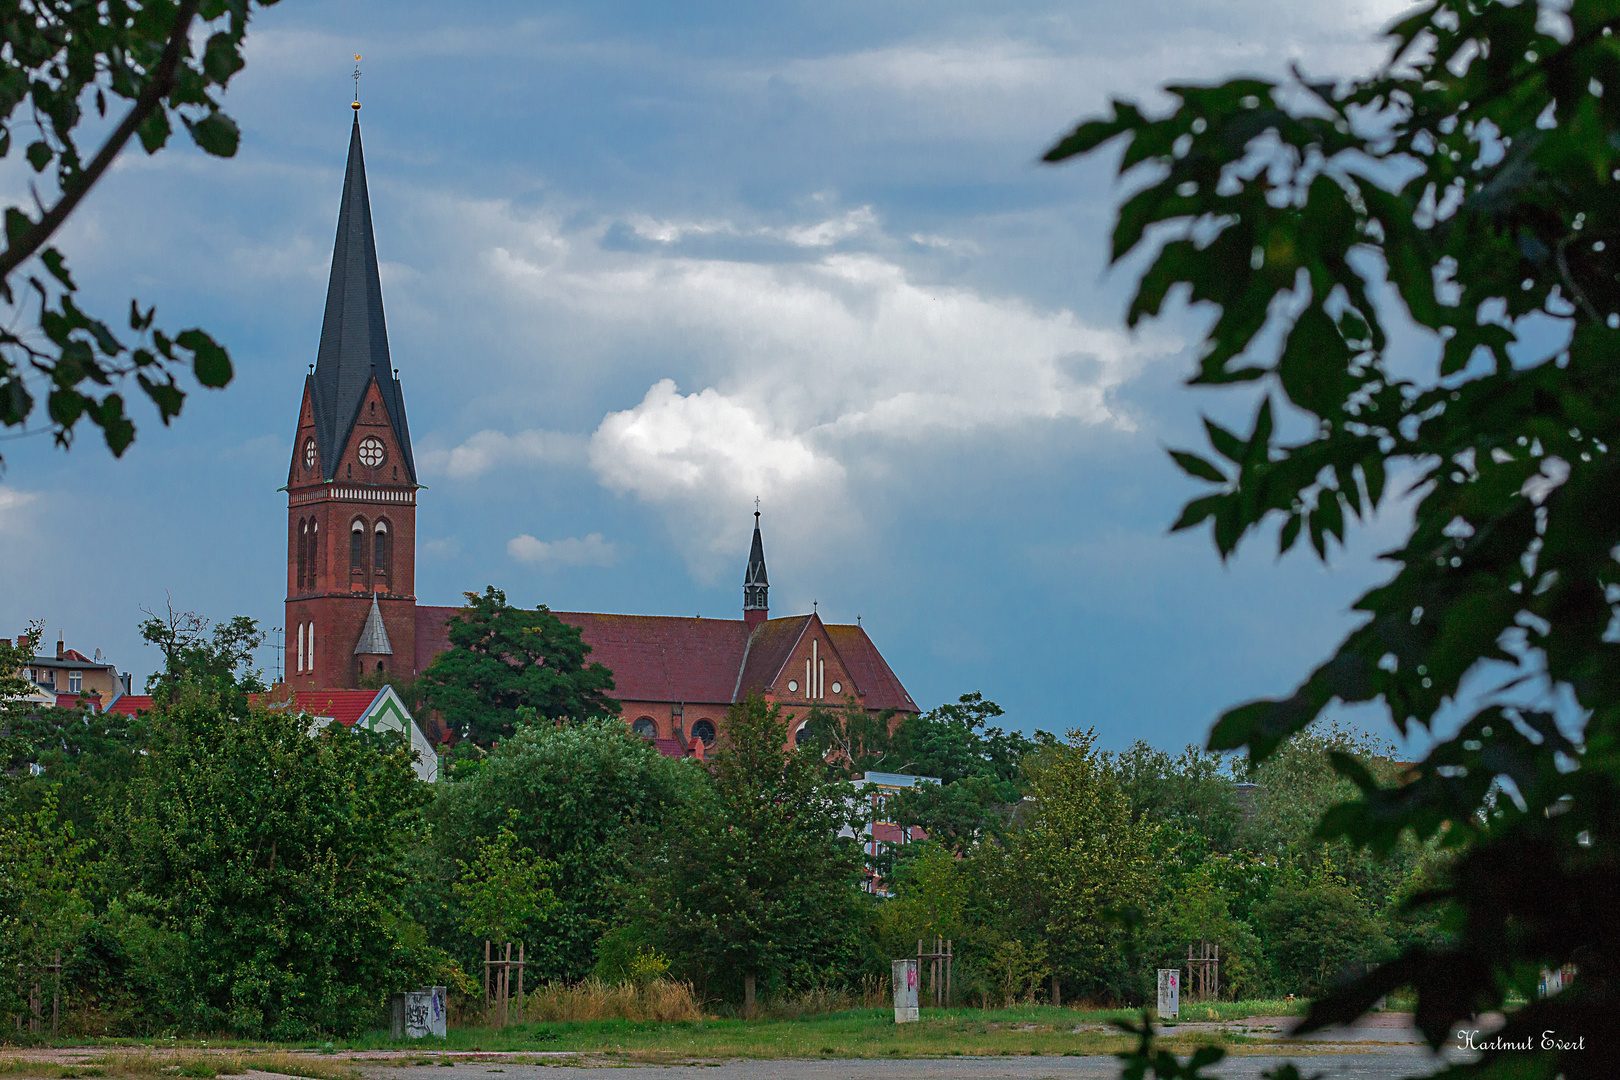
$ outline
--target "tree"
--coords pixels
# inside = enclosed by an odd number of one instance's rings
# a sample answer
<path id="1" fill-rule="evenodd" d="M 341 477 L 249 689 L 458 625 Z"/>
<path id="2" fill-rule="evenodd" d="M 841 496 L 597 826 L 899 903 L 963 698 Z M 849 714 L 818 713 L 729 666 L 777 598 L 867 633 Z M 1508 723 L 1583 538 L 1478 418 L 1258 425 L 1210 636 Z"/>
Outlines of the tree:
<path id="1" fill-rule="evenodd" d="M 440 654 L 420 677 L 418 693 L 452 725 L 485 746 L 516 731 L 525 720 L 580 721 L 618 714 L 618 703 L 606 695 L 614 688 L 611 672 L 599 662 L 585 662 L 591 648 L 582 641 L 579 629 L 561 621 L 543 604 L 529 612 L 508 605 L 504 593 L 490 585 L 483 594 L 465 593 L 468 604 L 447 626 L 451 648 Z"/>
<path id="2" fill-rule="evenodd" d="M 1417 725 L 1440 737 L 1410 777 L 1385 784 L 1347 753 L 1332 758 L 1361 796 L 1324 814 L 1319 831 L 1385 853 L 1404 835 L 1439 839 L 1458 854 L 1442 884 L 1416 900 L 1451 910 L 1460 931 L 1443 945 L 1421 944 L 1313 1004 L 1307 1028 L 1351 1019 L 1400 986 L 1416 988 L 1418 1023 L 1433 1046 L 1448 1041 L 1453 1025 L 1522 997 L 1500 1034 L 1504 1043 L 1532 1041 L 1531 1053 L 1489 1051 L 1461 1073 L 1595 1076 L 1613 1071 L 1613 1049 L 1594 1046 L 1620 1006 L 1620 926 L 1605 914 L 1620 891 L 1620 646 L 1611 633 L 1620 600 L 1620 455 L 1620 266 L 1620 205 L 1613 196 L 1620 159 L 1620 13 L 1595 0 L 1567 5 L 1437 0 L 1392 25 L 1390 62 L 1370 76 L 1338 84 L 1244 78 L 1208 86 L 1171 86 L 1175 106 L 1158 117 L 1116 100 L 1111 116 L 1082 123 L 1045 155 L 1058 162 L 1124 138 L 1120 169 L 1136 188 L 1117 213 L 1112 257 L 1147 253 L 1127 322 L 1157 315 L 1173 294 L 1214 309 L 1193 384 L 1248 387 L 1259 403 L 1246 434 L 1205 419 L 1213 457 L 1175 450 L 1174 461 L 1213 490 L 1189 502 L 1174 528 L 1210 523 L 1221 556 L 1273 521 L 1284 552 L 1305 535 L 1322 560 L 1351 521 L 1386 505 L 1386 477 L 1401 477 L 1414 518 L 1389 580 L 1358 599 L 1362 621 L 1288 698 L 1247 703 L 1221 716 L 1209 739 L 1212 750 L 1245 749 L 1260 763 L 1333 703 L 1380 703 L 1402 734 Z M 1392 331 L 1413 324 L 1430 347 L 1427 360 L 1397 365 L 1388 353 Z M 1579 973 L 1561 995 L 1537 999 L 1537 973 L 1573 962 Z M 1592 1040 L 1582 1052 L 1540 1046 L 1547 1030 Z M 1461 725 L 1436 723 L 1453 706 Z"/>
<path id="3" fill-rule="evenodd" d="M 351 1033 L 371 1024 L 390 992 L 418 984 L 441 960 L 402 908 L 404 853 L 430 789 L 416 781 L 408 745 L 381 753 L 375 739 L 333 723 L 312 734 L 308 717 L 284 709 L 236 708 L 229 698 L 185 684 L 157 713 L 150 753 L 143 757 L 118 824 L 111 866 L 126 915 L 165 941 L 148 1007 L 189 1031 L 230 1030 L 252 1037 L 306 1038 L 318 1033 Z"/>
<path id="4" fill-rule="evenodd" d="M 885 810 L 890 821 L 917 827 L 959 852 L 984 832 L 1000 833 L 1009 818 L 1008 808 L 1020 799 L 1021 761 L 1034 749 L 1056 745 L 1051 733 L 1037 731 L 1033 739 L 989 725 L 989 721 L 1004 714 L 997 704 L 971 692 L 922 714 L 899 717 L 891 710 L 874 716 L 852 703 L 839 710 L 813 708 L 806 723 L 807 744 L 854 776 L 874 770 L 935 778 L 942 783 L 917 785 L 890 795 Z M 879 873 L 888 877 L 896 860 L 910 856 L 907 847 L 886 850 L 879 858 Z"/>
<path id="5" fill-rule="evenodd" d="M 72 823 L 59 820 L 55 796 L 47 791 L 40 807 L 9 826 L 0 825 L 0 973 L 0 1008 L 13 1015 L 27 1011 L 21 982 L 38 981 L 50 990 L 43 968 L 69 946 L 90 913 L 85 894 L 85 865 L 91 842 L 77 837 Z"/>
<path id="6" fill-rule="evenodd" d="M 43 635 L 44 622 L 36 620 L 30 623 L 26 631 L 14 641 L 0 638 L 0 703 L 28 695 L 34 688 L 32 681 L 24 676 L 24 670 L 34 659 Z"/>
<path id="7" fill-rule="evenodd" d="M 816 753 L 787 748 L 787 725 L 776 705 L 754 696 L 730 708 L 724 736 L 709 763 L 709 784 L 685 809 L 651 871 L 641 915 L 677 973 L 737 1001 L 751 977 L 777 992 L 827 979 L 827 972 L 846 973 L 858 968 L 867 915 L 859 885 L 863 857 L 857 841 L 838 833 L 856 822 L 854 792 L 848 782 L 835 777 Z"/>
<path id="8" fill-rule="evenodd" d="M 556 896 L 549 883 L 555 864 L 536 857 L 531 849 L 517 846 L 517 837 L 509 825 L 503 825 L 493 840 L 479 839 L 472 862 L 458 860 L 461 876 L 451 889 L 463 908 L 462 929 L 472 936 L 501 943 L 517 940 L 532 922 L 544 917 L 557 907 Z"/>
<path id="9" fill-rule="evenodd" d="M 22 427 L 36 411 L 36 393 L 45 393 L 47 416 L 59 445 L 68 446 L 80 418 L 96 423 L 116 457 L 133 441 L 135 429 L 113 384 L 132 375 L 166 425 L 181 409 L 184 393 L 176 383 L 175 370 L 188 364 L 201 386 L 221 388 L 233 377 L 229 355 L 205 331 L 194 328 L 172 335 L 154 327 L 154 311 L 131 301 L 127 324 L 136 344 L 125 344 L 104 321 L 85 313 L 73 300 L 77 287 L 61 252 L 48 243 L 133 135 L 149 155 L 164 147 L 177 119 L 204 152 L 225 158 L 235 154 L 240 134 L 218 100 L 233 75 L 243 67 L 243 39 L 254 0 L 116 0 L 102 5 L 50 0 L 41 4 L 11 5 L 0 16 L 0 108 L 0 156 L 9 156 L 14 135 L 32 134 L 24 155 L 36 175 L 53 168 L 56 193 L 49 205 L 35 192 L 32 207 L 9 205 L 4 212 L 5 250 L 0 253 L 0 299 L 13 310 L 0 331 L 0 425 Z M 130 107 L 109 131 L 105 123 L 109 96 L 130 101 Z M 87 156 L 77 133 L 86 119 L 100 146 Z M 36 257 L 38 266 L 20 283 L 14 276 Z M 94 102 L 95 118 L 86 118 L 84 103 Z M 17 328 L 29 311 L 33 329 Z"/>
<path id="10" fill-rule="evenodd" d="M 1109 922 L 1108 913 L 1139 905 L 1149 886 L 1151 823 L 1133 821 L 1130 804 L 1111 761 L 1095 749 L 1095 732 L 1070 731 L 1065 745 L 1051 747 L 1025 760 L 1029 791 L 1034 801 L 1032 817 L 1015 838 L 1015 858 L 1040 906 L 1044 933 L 1055 970 L 1081 983 L 1081 991 L 1119 990 L 1125 971 L 1117 965 L 1121 942 L 1118 928 Z"/>
<path id="11" fill-rule="evenodd" d="M 209 635 L 210 620 L 193 612 L 176 613 L 170 605 L 164 618 L 149 611 L 139 629 L 144 640 L 161 648 L 165 667 L 148 678 L 146 689 L 160 697 L 172 697 L 184 682 L 205 693 L 244 695 L 267 690 L 262 671 L 252 667 L 254 652 L 264 644 L 265 636 L 254 619 L 239 615 L 224 623 L 214 624 Z"/>
<path id="12" fill-rule="evenodd" d="M 562 726 L 528 726 L 500 742 L 469 779 L 447 785 L 429 811 L 441 873 L 448 873 L 465 854 L 509 829 L 516 842 L 552 867 L 548 878 L 558 903 L 545 917 L 546 934 L 531 941 L 529 973 L 541 979 L 579 979 L 593 971 L 598 938 L 622 919 L 623 889 L 632 874 L 638 852 L 677 816 L 699 782 L 696 770 L 683 760 L 665 758 L 616 718 Z M 450 946 L 465 929 L 467 905 L 458 899 L 455 908 L 443 906 L 453 877 L 441 881 L 424 879 L 414 910 L 440 941 Z M 481 959 L 479 940 L 461 937 L 455 951 L 468 962 Z"/>

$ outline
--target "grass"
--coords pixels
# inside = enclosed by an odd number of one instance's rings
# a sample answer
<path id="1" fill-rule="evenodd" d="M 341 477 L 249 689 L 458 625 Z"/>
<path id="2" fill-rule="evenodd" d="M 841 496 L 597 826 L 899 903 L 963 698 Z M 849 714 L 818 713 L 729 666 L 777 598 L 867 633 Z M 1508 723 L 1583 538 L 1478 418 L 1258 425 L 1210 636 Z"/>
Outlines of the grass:
<path id="1" fill-rule="evenodd" d="M 849 1009 L 816 1016 L 747 1021 L 714 1017 L 675 1021 L 612 1019 L 546 1019 L 505 1028 L 451 1028 L 447 1039 L 412 1042 L 412 1049 L 509 1053 L 541 1051 L 624 1056 L 635 1059 L 947 1057 L 962 1055 L 1019 1055 L 1108 1054 L 1124 1048 L 1131 1041 L 1108 1023 L 1116 1019 L 1134 1019 L 1140 1014 L 1132 1010 L 1086 1010 L 1037 1006 L 1002 1009 L 924 1009 L 918 1024 L 894 1025 L 892 1009 Z M 1198 1006 L 1221 1020 L 1299 1012 L 1299 1003 L 1267 1001 Z M 1202 1031 L 1178 1035 L 1173 1025 L 1164 1032 L 1171 1044 L 1184 1048 L 1211 1042 L 1234 1044 L 1250 1040 Z M 357 1049 L 378 1049 L 402 1045 L 380 1036 L 348 1044 Z M 1205 1019 L 1203 1012 L 1193 1017 L 1184 1008 L 1182 1020 Z"/>
<path id="2" fill-rule="evenodd" d="M 790 1008 L 754 1021 L 701 1016 L 689 997 L 668 989 L 635 996 L 622 988 L 601 987 L 586 994 L 530 994 L 529 1022 L 504 1029 L 453 1026 L 447 1039 L 395 1040 L 380 1032 L 359 1038 L 253 1051 L 247 1043 L 220 1040 L 94 1041 L 103 1052 L 80 1065 L 64 1066 L 0 1057 L 0 1074 L 57 1077 L 232 1076 L 246 1069 L 330 1080 L 350 1080 L 357 1075 L 349 1058 L 380 1050 L 409 1051 L 410 1057 L 389 1059 L 389 1064 L 439 1064 L 445 1052 L 484 1052 L 518 1057 L 540 1053 L 576 1053 L 613 1061 L 677 1061 L 703 1059 L 844 1058 L 1059 1055 L 1111 1054 L 1130 1045 L 1130 1038 L 1110 1027 L 1110 1020 L 1137 1018 L 1136 1009 L 1095 1010 L 1038 1005 L 1003 1009 L 923 1009 L 921 1022 L 896 1026 L 891 1008 L 850 1008 L 805 1016 Z M 1186 1027 L 1189 1022 L 1297 1014 L 1305 1008 L 1304 1001 L 1251 1001 L 1183 1005 L 1181 1022 L 1164 1027 L 1165 1044 L 1183 1053 L 1210 1042 L 1234 1048 L 1259 1041 L 1251 1034 Z M 322 1050 L 327 1054 L 287 1053 L 291 1049 Z"/>
<path id="3" fill-rule="evenodd" d="M 124 1050 L 95 1055 L 82 1064 L 59 1064 L 21 1058 L 0 1058 L 0 1075 L 36 1077 L 46 1080 L 69 1080 L 80 1077 L 105 1077 L 114 1080 L 148 1080 L 152 1078 L 209 1078 L 237 1076 L 250 1071 L 321 1080 L 359 1080 L 360 1072 L 347 1062 L 311 1060 L 308 1056 L 280 1051 L 205 1053 L 195 1051 L 163 1052 Z"/>

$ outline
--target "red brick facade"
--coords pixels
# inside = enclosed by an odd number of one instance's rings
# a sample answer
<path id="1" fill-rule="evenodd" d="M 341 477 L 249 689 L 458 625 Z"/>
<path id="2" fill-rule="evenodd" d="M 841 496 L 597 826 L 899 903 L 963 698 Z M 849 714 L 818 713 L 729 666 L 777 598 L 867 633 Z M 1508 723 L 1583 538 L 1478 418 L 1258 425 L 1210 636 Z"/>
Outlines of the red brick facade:
<path id="1" fill-rule="evenodd" d="M 367 667 L 408 675 L 416 673 L 414 558 L 416 484 L 401 479 L 403 454 L 373 379 L 362 401 L 359 417 L 337 460 L 336 480 L 326 481 L 315 435 L 310 386 L 306 386 L 287 487 L 289 505 L 286 608 L 287 680 L 295 690 L 356 687 L 362 660 L 353 653 L 375 590 L 394 654 L 364 658 Z M 360 459 L 363 442 L 370 462 Z"/>

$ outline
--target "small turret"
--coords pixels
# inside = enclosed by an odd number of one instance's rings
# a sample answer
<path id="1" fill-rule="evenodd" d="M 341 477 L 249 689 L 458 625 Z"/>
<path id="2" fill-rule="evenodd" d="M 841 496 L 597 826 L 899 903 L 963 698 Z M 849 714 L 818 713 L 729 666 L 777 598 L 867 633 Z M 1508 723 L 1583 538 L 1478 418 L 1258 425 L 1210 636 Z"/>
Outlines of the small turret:
<path id="1" fill-rule="evenodd" d="M 754 516 L 756 520 L 749 559 L 745 575 L 743 612 L 744 620 L 751 629 L 768 619 L 768 581 L 761 533 L 759 525 L 760 512 L 756 509 Z"/>

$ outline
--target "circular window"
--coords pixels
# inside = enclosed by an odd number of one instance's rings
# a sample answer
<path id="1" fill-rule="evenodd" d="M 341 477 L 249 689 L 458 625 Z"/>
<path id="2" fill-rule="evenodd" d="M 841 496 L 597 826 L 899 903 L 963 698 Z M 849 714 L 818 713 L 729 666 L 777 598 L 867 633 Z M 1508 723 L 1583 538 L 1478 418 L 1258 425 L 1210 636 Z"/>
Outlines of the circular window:
<path id="1" fill-rule="evenodd" d="M 702 741 L 706 747 L 713 745 L 716 735 L 715 725 L 707 719 L 703 719 L 696 722 L 692 727 L 692 735 Z"/>
<path id="2" fill-rule="evenodd" d="M 799 687 L 796 680 L 790 680 L 787 685 L 789 692 L 797 692 Z"/>
<path id="3" fill-rule="evenodd" d="M 315 439 L 307 439 L 304 445 L 304 459 L 306 468 L 314 468 L 317 460 L 317 449 Z"/>
<path id="4" fill-rule="evenodd" d="M 644 716 L 636 720 L 632 726 L 632 731 L 637 735 L 645 739 L 652 739 L 656 737 L 657 731 L 655 722 L 649 717 Z"/>
<path id="5" fill-rule="evenodd" d="M 840 694 L 842 691 L 841 683 L 836 681 L 831 684 L 831 692 L 835 695 Z"/>
<path id="6" fill-rule="evenodd" d="M 368 436 L 361 441 L 358 450 L 358 456 L 361 463 L 367 467 L 374 468 L 381 465 L 385 458 L 385 450 L 381 441 L 377 438 Z"/>

